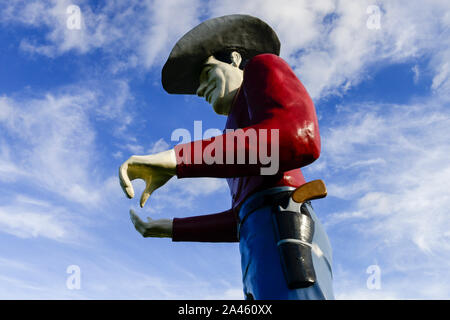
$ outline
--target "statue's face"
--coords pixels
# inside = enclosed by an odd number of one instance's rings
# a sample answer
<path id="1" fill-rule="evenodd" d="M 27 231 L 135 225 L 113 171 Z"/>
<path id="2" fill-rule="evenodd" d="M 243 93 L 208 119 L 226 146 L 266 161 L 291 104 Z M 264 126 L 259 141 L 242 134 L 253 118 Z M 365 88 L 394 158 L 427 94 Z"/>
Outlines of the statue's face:
<path id="1" fill-rule="evenodd" d="M 233 58 L 233 63 L 229 64 L 218 60 L 211 56 L 206 60 L 200 76 L 200 84 L 197 90 L 197 95 L 205 98 L 206 101 L 213 106 L 214 111 L 219 114 L 225 115 L 229 114 L 234 97 L 243 80 L 243 72 L 238 68 L 240 61 L 240 55 L 236 53 L 238 55 Z"/>

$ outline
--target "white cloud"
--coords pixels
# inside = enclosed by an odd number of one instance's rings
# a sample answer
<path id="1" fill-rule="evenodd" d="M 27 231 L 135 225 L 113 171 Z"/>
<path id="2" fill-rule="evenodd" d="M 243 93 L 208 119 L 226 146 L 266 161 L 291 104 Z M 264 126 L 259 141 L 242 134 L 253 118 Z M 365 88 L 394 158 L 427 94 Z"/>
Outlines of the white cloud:
<path id="1" fill-rule="evenodd" d="M 100 156 L 97 151 L 96 132 L 94 125 L 95 121 L 112 120 L 120 127 L 124 126 L 120 119 L 129 96 L 128 89 L 124 83 L 109 83 L 113 89 L 115 84 L 118 88 L 113 96 L 104 97 L 98 87 L 91 90 L 78 87 L 69 87 L 54 93 L 49 93 L 43 96 L 14 98 L 4 96 L 0 97 L 0 125 L 12 139 L 3 139 L 3 144 L 0 150 L 0 179 L 5 182 L 12 181 L 22 181 L 33 187 L 43 188 L 65 199 L 82 204 L 96 205 L 100 202 L 103 183 L 100 178 L 92 173 Z"/>
<path id="2" fill-rule="evenodd" d="M 25 211 L 21 211 L 21 209 L 16 207 L 0 207 L 0 229 L 6 232 L 22 238 L 38 237 L 41 236 L 52 239 L 59 240 L 64 238 L 68 230 L 55 219 L 53 215 L 51 215 L 39 212 L 40 213 Z"/>
<path id="3" fill-rule="evenodd" d="M 173 299 L 219 299 L 242 299 L 242 291 L 223 280 L 212 280 L 201 274 L 192 274 L 181 268 L 172 268 L 169 261 L 148 263 L 142 256 L 138 258 L 128 256 L 126 263 L 115 258 L 115 252 L 104 251 L 96 254 L 95 262 L 80 256 L 72 255 L 68 261 L 64 257 L 56 256 L 61 260 L 55 259 L 47 260 L 57 267 L 47 268 L 37 261 L 31 262 L 27 259 L 7 258 L 0 257 L 0 298 L 5 299 Z M 76 260 L 81 272 L 81 290 L 68 290 L 65 285 L 68 276 L 65 263 Z M 167 262 L 166 268 L 160 267 Z"/>
<path id="4" fill-rule="evenodd" d="M 176 188 L 181 191 L 181 190 L 188 195 L 196 196 L 205 195 L 209 195 L 221 190 L 223 191 L 228 189 L 227 184 L 225 179 L 211 178 L 201 178 L 197 179 L 182 179 L 178 181 Z"/>
<path id="5" fill-rule="evenodd" d="M 420 1 L 376 1 L 380 9 L 380 29 L 370 29 L 366 26 L 369 15 L 366 10 L 370 5 L 374 5 L 373 1 L 316 1 L 312 3 L 305 1 L 248 1 L 244 3 L 237 1 L 211 1 L 210 6 L 213 16 L 235 13 L 238 7 L 239 12 L 251 14 L 260 17 L 271 25 L 279 35 L 281 42 L 281 54 L 293 67 L 313 98 L 318 99 L 332 93 L 341 94 L 367 77 L 366 71 L 370 66 L 413 59 L 424 54 L 429 54 L 437 60 L 430 67 L 438 74 L 443 74 L 442 70 L 449 56 L 442 53 L 448 45 L 448 34 L 441 31 L 448 27 L 448 16 L 449 4 L 445 1 L 433 1 L 425 5 Z M 439 77 L 435 80 L 436 86 L 440 81 Z"/>
<path id="6" fill-rule="evenodd" d="M 227 289 L 223 292 L 219 292 L 214 295 L 210 295 L 203 298 L 206 300 L 243 300 L 244 296 L 242 288 L 229 288 L 231 289 Z"/>
<path id="7" fill-rule="evenodd" d="M 81 11 L 82 23 L 80 29 L 71 29 L 66 26 L 69 15 L 66 10 L 74 1 L 45 0 L 47 1 L 15 1 L 4 4 L 0 16 L 0 22 L 5 25 L 20 24 L 35 28 L 41 28 L 45 31 L 44 38 L 34 37 L 25 37 L 20 42 L 20 48 L 25 52 L 53 57 L 72 52 L 79 54 L 85 54 L 97 49 L 102 49 L 111 59 L 111 69 L 114 73 L 138 66 L 151 67 L 156 63 L 160 64 L 164 61 L 175 41 L 188 30 L 198 23 L 198 16 L 201 10 L 199 1 L 186 2 L 181 0 L 133 1 L 122 2 L 110 1 L 93 11 L 90 2 L 81 0 L 76 2 Z"/>
<path id="8" fill-rule="evenodd" d="M 443 297 L 449 293 L 448 283 L 450 228 L 447 209 L 450 205 L 448 194 L 450 175 L 449 116 L 447 103 L 450 99 L 450 57 L 448 29 L 450 18 L 448 1 L 432 1 L 425 5 L 420 1 L 379 1 L 382 15 L 380 30 L 370 30 L 366 26 L 368 16 L 366 10 L 371 1 L 211 1 L 206 9 L 199 0 L 188 4 L 178 1 L 133 1 L 120 4 L 111 0 L 94 12 L 86 1 L 79 2 L 83 15 L 83 28 L 77 31 L 66 29 L 66 7 L 70 1 L 10 1 L 0 5 L 0 23 L 6 28 L 19 24 L 38 30 L 35 36 L 27 36 L 17 43 L 24 52 L 55 57 L 68 53 L 87 54 L 99 48 L 110 60 L 112 72 L 119 72 L 142 65 L 147 69 L 163 63 L 175 41 L 199 21 L 200 16 L 217 16 L 238 11 L 259 16 L 275 28 L 282 41 L 282 56 L 289 61 L 315 100 L 334 93 L 341 94 L 369 76 L 366 71 L 370 68 L 393 62 L 416 62 L 416 58 L 429 57 L 429 64 L 413 69 L 413 80 L 431 73 L 434 97 L 408 105 L 357 104 L 339 109 L 336 124 L 328 131 L 322 129 L 323 153 L 314 173 L 322 173 L 328 185 L 330 198 L 340 198 L 345 204 L 341 206 L 339 201 L 325 221 L 331 234 L 343 226 L 346 240 L 350 237 L 364 246 L 350 258 L 379 254 L 384 277 L 382 292 L 370 292 L 351 281 L 352 275 L 336 276 L 337 296 L 343 298 L 362 298 Z M 115 176 L 103 180 L 91 178 L 98 160 L 95 147 L 98 132 L 93 128 L 93 121 L 118 121 L 116 135 L 122 135 L 133 118 L 123 109 L 130 96 L 127 82 L 118 81 L 114 87 L 117 95 L 109 99 L 89 84 L 80 89 L 73 86 L 64 91 L 25 98 L 14 96 L 0 96 L 0 125 L 12 139 L 3 137 L 0 142 L 0 179 L 7 187 L 12 182 L 19 182 L 69 201 L 90 205 L 99 203 L 103 191 L 121 192 Z M 57 240 L 66 239 L 72 221 L 69 213 L 52 209 L 59 208 L 51 201 L 46 202 L 23 196 L 0 208 L 0 230 L 25 238 L 44 237 Z M 171 208 L 189 208 L 195 199 L 226 190 L 225 180 L 215 179 L 174 179 L 154 193 L 145 207 L 155 211 Z M 141 292 L 161 286 L 160 297 L 174 297 L 173 291 L 157 278 L 144 278 L 138 275 L 131 286 L 142 282 Z M 167 145 L 163 139 L 146 148 L 129 138 L 128 147 L 140 151 L 158 151 Z M 109 287 L 98 283 L 97 292 L 126 287 L 130 280 L 126 278 Z M 225 291 L 225 296 L 239 296 L 236 289 Z M 417 279 L 418 273 L 425 277 L 418 284 L 410 279 Z"/>
<path id="9" fill-rule="evenodd" d="M 346 124 L 330 130 L 324 134 L 324 157 L 328 159 L 329 169 L 340 170 L 340 177 L 347 176 L 351 182 L 348 189 L 348 179 L 342 180 L 340 188 L 333 183 L 331 191 L 341 188 L 349 190 L 348 194 L 356 197 L 356 210 L 363 213 L 366 219 L 372 218 L 379 221 L 370 221 L 373 225 L 370 232 L 386 232 L 385 237 L 392 239 L 412 239 L 422 250 L 434 250 L 447 249 L 448 232 L 443 229 L 447 226 L 446 211 L 450 198 L 440 191 L 450 186 L 448 182 L 450 177 L 450 136 L 447 129 L 450 124 L 449 114 L 444 108 L 429 101 L 422 104 L 407 106 L 384 106 L 377 110 L 368 111 L 364 109 L 351 115 L 339 115 L 345 117 Z M 370 164 L 370 170 L 359 170 L 357 165 L 362 161 Z M 424 221 L 424 212 L 432 212 L 433 219 Z M 330 195 L 339 196 L 346 191 L 338 191 Z M 384 161 L 373 161 L 382 156 Z M 358 110 L 358 105 L 352 107 Z"/>
<path id="10" fill-rule="evenodd" d="M 171 48 L 179 38 L 197 24 L 199 23 L 198 17 L 201 12 L 201 2 L 196 0 L 187 2 L 182 0 L 155 0 L 157 1 L 147 2 L 147 6 L 145 11 L 149 24 L 143 31 L 143 35 L 140 49 L 143 59 L 144 66 L 149 67 L 154 65 L 155 63 L 160 64 L 164 62 L 170 52 Z"/>
<path id="11" fill-rule="evenodd" d="M 147 210 L 152 213 L 161 213 L 168 209 L 172 210 L 177 209 L 191 209 L 196 206 L 196 201 L 202 201 L 201 199 L 205 197 L 226 192 L 228 194 L 228 187 L 225 179 L 211 178 L 206 178 L 182 179 L 172 178 L 168 183 L 153 193 L 146 204 Z M 137 185 L 137 188 L 143 190 L 143 183 Z"/>
<path id="12" fill-rule="evenodd" d="M 168 150 L 170 146 L 169 145 L 163 138 L 162 138 L 153 143 L 151 147 L 147 152 L 148 154 L 152 154 Z"/>
<path id="13" fill-rule="evenodd" d="M 20 238 L 35 238 L 42 237 L 62 242 L 75 242 L 85 235 L 77 225 L 73 223 L 70 212 L 65 208 L 57 206 L 50 202 L 18 194 L 13 198 L 1 200 L 4 205 L 0 206 L 0 230 L 4 232 Z M 0 259 L 0 265 L 2 264 Z"/>
<path id="14" fill-rule="evenodd" d="M 125 136 L 124 138 L 130 142 L 126 143 L 119 146 L 122 150 L 123 149 L 127 150 L 127 154 L 131 153 L 133 155 L 142 155 L 153 154 L 161 152 L 170 149 L 170 145 L 162 138 L 154 142 L 150 143 L 150 147 L 147 147 L 148 143 L 143 144 L 139 144 L 136 138 L 132 136 Z M 116 158 L 122 158 L 123 154 L 121 150 L 112 155 Z"/>
<path id="15" fill-rule="evenodd" d="M 370 275 L 365 272 L 366 268 L 361 268 L 359 272 L 354 270 L 350 271 L 348 267 L 344 269 L 342 265 L 335 269 L 335 279 L 339 279 L 339 282 L 335 281 L 335 291 L 336 299 L 353 300 L 378 300 L 411 299 L 445 299 L 448 295 L 449 289 L 447 285 L 449 278 L 447 273 L 448 267 L 444 263 L 440 266 L 433 266 L 427 259 L 425 263 L 414 258 L 410 261 L 411 265 L 405 268 L 400 272 L 396 272 L 387 268 L 380 267 L 379 289 L 369 289 L 367 285 Z"/>
<path id="16" fill-rule="evenodd" d="M 132 1 L 125 5 L 117 2 L 109 2 L 93 11 L 87 1 L 78 1 L 83 17 L 83 27 L 79 30 L 71 30 L 66 27 L 67 16 L 66 10 L 71 1 L 38 1 L 14 1 L 4 5 L 0 20 L 4 24 L 18 23 L 34 27 L 48 28 L 44 40 L 36 38 L 23 38 L 19 46 L 24 50 L 53 57 L 72 51 L 82 54 L 88 53 L 95 49 L 102 49 L 111 60 L 111 71 L 118 72 L 139 66 L 147 68 L 164 63 L 175 41 L 207 15 L 211 17 L 235 13 L 245 13 L 257 16 L 268 22 L 278 32 L 282 45 L 282 54 L 292 66 L 306 86 L 312 97 L 318 99 L 329 94 L 341 94 L 367 77 L 366 71 L 369 67 L 386 63 L 411 60 L 424 55 L 431 56 L 429 68 L 435 75 L 432 85 L 434 89 L 447 88 L 449 51 L 449 38 L 445 31 L 449 24 L 449 5 L 447 1 L 433 1 L 425 5 L 420 1 L 378 1 L 380 15 L 380 29 L 371 29 L 366 26 L 370 15 L 366 10 L 374 1 L 325 0 L 312 2 L 287 0 L 281 1 L 212 1 L 206 4 L 196 0 L 188 3 L 180 0 Z"/>
<path id="17" fill-rule="evenodd" d="M 24 174 L 18 165 L 14 163 L 11 157 L 10 149 L 4 141 L 0 147 L 0 181 L 9 182 L 15 181 L 19 177 L 23 176 Z"/>
<path id="18" fill-rule="evenodd" d="M 414 75 L 413 80 L 415 84 L 417 84 L 419 80 L 420 76 L 420 70 L 418 65 L 414 65 L 411 69 L 411 71 L 412 71 Z"/>
<path id="19" fill-rule="evenodd" d="M 83 54 L 95 49 L 108 45 L 121 37 L 124 38 L 125 34 L 120 30 L 120 26 L 109 23 L 108 10 L 110 6 L 106 5 L 104 11 L 94 14 L 87 2 L 82 0 L 76 2 L 80 7 L 81 29 L 68 28 L 68 20 L 71 18 L 72 12 L 68 11 L 69 6 L 74 5 L 73 1 L 65 0 L 47 0 L 45 1 L 14 1 L 10 2 L 3 8 L 3 12 L 0 16 L 0 22 L 8 24 L 20 23 L 30 27 L 48 29 L 44 39 L 34 38 L 23 38 L 20 43 L 20 48 L 25 51 L 53 57 L 72 51 Z M 117 12 L 119 16 L 126 15 L 127 10 Z"/>
<path id="20" fill-rule="evenodd" d="M 385 273 L 384 292 L 371 292 L 352 283 L 348 290 L 344 289 L 346 278 L 335 277 L 340 298 L 439 298 L 439 292 L 449 292 L 448 282 L 437 280 L 446 278 L 450 259 L 450 222 L 448 218 L 450 178 L 450 113 L 442 100 L 431 98 L 409 105 L 394 105 L 354 104 L 338 113 L 335 126 L 322 132 L 323 152 L 321 157 L 326 158 L 326 167 L 319 171 L 329 187 L 329 196 L 341 199 L 324 220 L 327 230 L 332 234 L 340 232 L 341 228 L 345 228 L 345 235 L 358 243 L 358 259 L 378 257 Z M 431 274 L 421 279 L 420 286 L 400 279 L 414 278 L 425 269 Z M 344 263 L 344 259 L 352 257 L 339 256 L 339 262 Z M 428 288 L 429 296 L 422 288 Z"/>
<path id="21" fill-rule="evenodd" d="M 141 155 L 144 154 L 144 149 L 141 145 L 133 144 L 126 144 L 124 147 L 128 150 L 133 154 L 137 155 Z"/>
<path id="22" fill-rule="evenodd" d="M 3 96 L 3 103 L 8 105 L 14 110 L 8 119 L 0 124 L 14 137 L 15 143 L 9 145 L 14 152 L 13 165 L 19 166 L 25 177 L 31 182 L 35 183 L 74 201 L 97 201 L 95 193 L 81 186 L 88 185 L 89 158 L 95 154 L 94 145 L 95 134 L 89 125 L 87 116 L 82 109 L 93 102 L 93 97 L 88 91 L 79 96 L 71 96 L 65 95 L 59 96 L 47 95 L 41 99 L 33 99 L 22 101 L 16 101 Z"/>
<path id="23" fill-rule="evenodd" d="M 19 237 L 30 239 L 38 237 L 73 243 L 81 239 L 85 240 L 90 237 L 81 229 L 87 222 L 85 217 L 105 207 L 105 195 L 119 195 L 120 189 L 117 177 L 112 178 L 104 174 L 105 170 L 101 165 L 104 156 L 99 150 L 98 132 L 96 126 L 107 120 L 110 124 L 101 134 L 115 136 L 127 128 L 133 113 L 124 108 L 129 105 L 131 98 L 127 83 L 123 81 L 105 81 L 101 83 L 92 81 L 59 88 L 46 93 L 37 92 L 6 95 L 0 96 L 0 129 L 4 134 L 1 139 L 0 152 L 0 177 L 3 197 L 0 209 L 0 231 Z M 106 85 L 110 91 L 105 90 Z M 126 113 L 128 117 L 122 117 Z M 12 198 L 7 197 L 12 194 Z"/>
<path id="24" fill-rule="evenodd" d="M 112 154 L 112 155 L 115 159 L 119 159 L 123 158 L 123 153 L 121 151 L 117 151 Z"/>

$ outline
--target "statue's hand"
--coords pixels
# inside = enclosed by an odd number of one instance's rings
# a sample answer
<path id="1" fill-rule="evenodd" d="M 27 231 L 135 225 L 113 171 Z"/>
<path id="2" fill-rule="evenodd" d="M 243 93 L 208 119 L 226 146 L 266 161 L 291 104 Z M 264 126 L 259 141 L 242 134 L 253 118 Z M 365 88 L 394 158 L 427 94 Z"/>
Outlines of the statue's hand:
<path id="1" fill-rule="evenodd" d="M 140 219 L 132 209 L 130 211 L 130 218 L 134 225 L 136 230 L 144 237 L 167 237 L 172 238 L 172 219 L 163 219 L 155 220 L 148 218 L 148 222 L 145 222 Z"/>
<path id="2" fill-rule="evenodd" d="M 156 154 L 144 156 L 132 156 L 120 166 L 119 170 L 120 184 L 125 193 L 130 199 L 134 197 L 134 190 L 131 181 L 137 179 L 144 179 L 146 186 L 141 196 L 140 205 L 142 208 L 153 191 L 165 184 L 176 172 L 176 161 L 174 149 Z"/>

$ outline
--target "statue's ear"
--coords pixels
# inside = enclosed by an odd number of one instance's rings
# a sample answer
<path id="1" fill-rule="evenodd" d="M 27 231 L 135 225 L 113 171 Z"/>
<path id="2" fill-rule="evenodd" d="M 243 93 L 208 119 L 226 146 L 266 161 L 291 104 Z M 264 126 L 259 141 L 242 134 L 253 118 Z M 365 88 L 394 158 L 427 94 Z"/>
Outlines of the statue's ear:
<path id="1" fill-rule="evenodd" d="M 231 54 L 231 58 L 230 56 L 232 62 L 231 64 L 236 67 L 239 68 L 240 65 L 242 61 L 242 58 L 239 52 L 235 51 L 234 50 Z"/>

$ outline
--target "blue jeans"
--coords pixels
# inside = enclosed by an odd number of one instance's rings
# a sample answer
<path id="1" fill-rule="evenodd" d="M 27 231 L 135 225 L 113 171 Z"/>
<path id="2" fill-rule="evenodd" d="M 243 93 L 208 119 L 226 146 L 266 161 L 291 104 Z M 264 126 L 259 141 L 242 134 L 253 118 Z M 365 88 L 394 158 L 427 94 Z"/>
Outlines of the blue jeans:
<path id="1" fill-rule="evenodd" d="M 332 284 L 332 253 L 330 243 L 323 227 L 311 207 L 308 208 L 315 225 L 312 243 L 312 257 L 316 278 L 315 284 L 307 288 L 293 289 L 288 288 L 283 272 L 272 220 L 272 216 L 275 206 L 261 203 L 257 198 L 282 192 L 295 190 L 291 187 L 276 187 L 251 195 L 243 204 L 239 212 L 240 221 L 247 215 L 240 228 L 240 242 L 239 246 L 241 257 L 241 264 L 245 299 L 268 300 L 301 300 L 334 299 Z M 289 199 L 288 209 L 292 211 L 299 210 L 301 205 Z M 262 204 L 259 208 L 258 203 Z"/>

